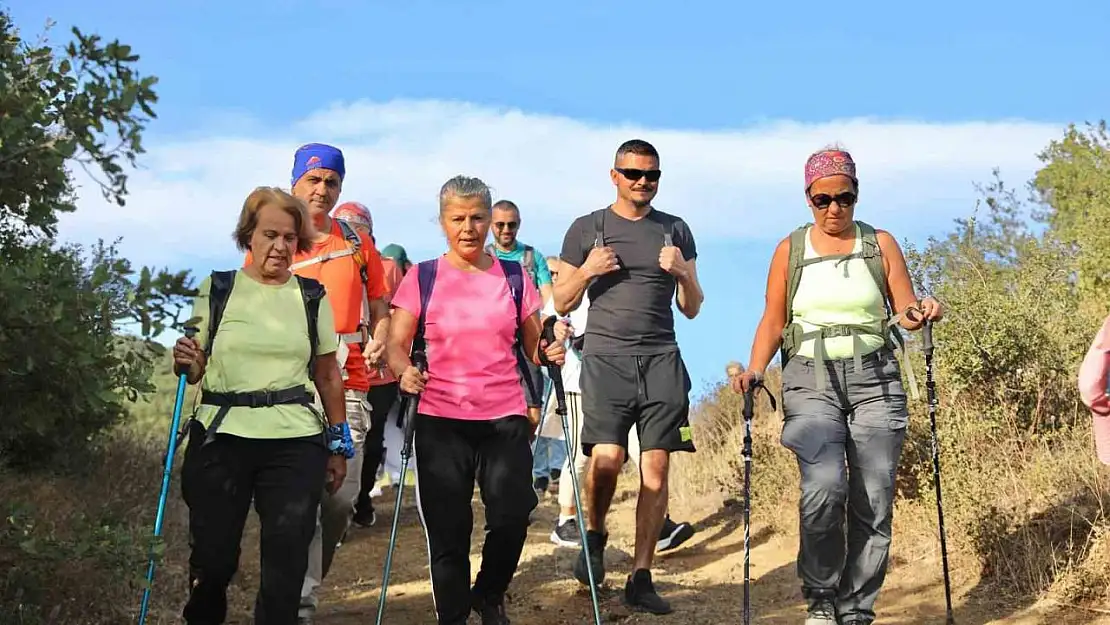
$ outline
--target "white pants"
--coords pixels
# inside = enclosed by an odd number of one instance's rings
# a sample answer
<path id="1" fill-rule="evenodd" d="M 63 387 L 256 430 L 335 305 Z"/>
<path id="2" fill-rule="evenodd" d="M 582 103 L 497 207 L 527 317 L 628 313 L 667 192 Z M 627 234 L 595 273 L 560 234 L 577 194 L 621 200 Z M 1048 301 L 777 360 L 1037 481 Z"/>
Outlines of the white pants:
<path id="1" fill-rule="evenodd" d="M 355 456 L 347 461 L 347 471 L 345 481 L 334 494 L 324 493 L 317 511 L 317 521 L 315 533 L 309 548 L 309 563 L 302 586 L 299 616 L 312 616 L 317 606 L 316 592 L 330 568 L 337 545 L 348 527 L 353 514 L 354 504 L 359 491 L 364 444 L 370 425 L 370 408 L 366 392 L 346 389 L 345 394 L 346 416 L 355 448 Z"/>
<path id="2" fill-rule="evenodd" d="M 559 491 L 559 506 L 564 509 L 574 507 L 574 492 L 571 480 L 570 467 L 573 462 L 574 475 L 577 479 L 580 489 L 584 487 L 584 470 L 589 459 L 581 450 L 578 442 L 582 427 L 582 399 L 580 393 L 566 392 L 566 400 L 568 412 L 567 418 L 568 426 L 571 437 L 569 453 L 560 476 Z M 639 466 L 640 452 L 637 430 L 634 425 L 630 430 L 627 451 L 630 460 Z M 556 420 L 560 419 L 551 409 L 549 418 Z M 552 397 L 551 405 L 555 403 Z"/>

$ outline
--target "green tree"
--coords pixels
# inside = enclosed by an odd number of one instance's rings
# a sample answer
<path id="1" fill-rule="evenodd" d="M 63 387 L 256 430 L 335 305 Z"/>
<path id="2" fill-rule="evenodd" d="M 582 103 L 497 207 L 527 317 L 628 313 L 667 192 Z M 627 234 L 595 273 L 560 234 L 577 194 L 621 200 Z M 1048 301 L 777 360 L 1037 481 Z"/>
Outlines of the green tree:
<path id="1" fill-rule="evenodd" d="M 0 257 L 5 263 L 0 279 L 0 458 L 6 464 L 44 464 L 53 456 L 69 458 L 95 440 L 96 434 L 123 418 L 125 402 L 153 389 L 149 383 L 153 359 L 164 352 L 151 339 L 176 324 L 185 298 L 194 293 L 189 273 L 143 268 L 138 271 L 103 242 L 86 251 L 77 246 L 61 246 L 55 240 L 59 214 L 74 211 L 76 197 L 67 165 L 78 164 L 97 180 L 105 197 L 121 206 L 127 193 L 125 165 L 132 165 L 143 151 L 141 139 L 146 123 L 154 117 L 156 78 L 140 76 L 135 67 L 139 58 L 125 45 L 73 29 L 74 40 L 57 50 L 43 38 L 33 43 L 23 40 L 7 12 L 0 10 Z M 121 323 L 134 323 L 141 329 L 138 338 L 121 334 Z"/>
<path id="2" fill-rule="evenodd" d="M 1067 130 L 1063 138 L 1052 142 L 1038 157 L 1046 164 L 1037 174 L 1033 182 L 1034 191 L 1045 208 L 1038 214 L 1060 240 L 1077 248 L 1078 258 L 1077 271 L 1079 288 L 1085 299 L 1103 311 L 1110 291 L 1110 177 L 1110 135 L 1104 122 L 1088 125 L 1085 133 L 1072 124 Z"/>

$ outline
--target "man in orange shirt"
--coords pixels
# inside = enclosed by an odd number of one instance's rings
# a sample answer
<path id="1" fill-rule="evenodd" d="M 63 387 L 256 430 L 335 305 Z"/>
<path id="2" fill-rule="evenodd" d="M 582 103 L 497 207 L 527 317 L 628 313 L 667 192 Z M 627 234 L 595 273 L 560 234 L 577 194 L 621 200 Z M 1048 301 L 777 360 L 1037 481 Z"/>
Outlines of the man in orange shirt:
<path id="1" fill-rule="evenodd" d="M 368 237 L 329 217 L 339 198 L 345 173 L 343 152 L 332 146 L 315 143 L 302 146 L 295 152 L 292 173 L 292 194 L 306 203 L 317 232 L 312 250 L 296 255 L 291 269 L 297 274 L 318 280 L 324 285 L 335 315 L 335 329 L 342 339 L 338 357 L 343 363 L 347 417 L 357 454 L 349 461 L 346 482 L 332 495 L 325 494 L 321 501 L 319 520 L 309 553 L 309 566 L 302 585 L 300 623 L 311 623 L 316 609 L 316 590 L 329 570 L 336 547 L 349 525 L 359 487 L 364 444 L 371 422 L 367 392 L 370 387 L 370 375 L 363 354 L 373 363 L 384 360 L 384 350 L 389 327 L 389 311 L 385 299 L 385 282 L 379 253 Z"/>
<path id="2" fill-rule="evenodd" d="M 364 445 L 359 492 L 356 498 L 353 523 L 368 528 L 376 523 L 376 516 L 371 495 L 384 454 L 383 446 L 388 417 L 399 396 L 399 387 L 396 379 L 387 367 L 370 370 L 368 398 L 371 408 L 371 424 Z M 373 223 L 371 214 L 366 206 L 357 202 L 345 202 L 336 208 L 332 215 L 334 219 L 345 221 L 358 231 L 367 235 L 376 244 L 376 239 L 373 234 Z M 395 261 L 383 256 L 381 260 L 386 284 L 385 299 L 387 303 L 403 276 Z"/>

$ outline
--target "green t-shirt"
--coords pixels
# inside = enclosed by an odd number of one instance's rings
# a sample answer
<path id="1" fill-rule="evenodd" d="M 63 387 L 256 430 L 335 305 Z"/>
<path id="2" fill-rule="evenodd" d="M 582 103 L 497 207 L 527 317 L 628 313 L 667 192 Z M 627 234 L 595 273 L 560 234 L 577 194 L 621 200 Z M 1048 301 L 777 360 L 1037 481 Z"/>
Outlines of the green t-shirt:
<path id="1" fill-rule="evenodd" d="M 261 284 L 239 269 L 221 320 L 202 384 L 202 389 L 214 392 L 276 391 L 304 384 L 313 390 L 308 378 L 309 342 L 307 319 L 298 281 L 292 277 L 283 285 Z M 318 416 L 306 406 L 293 404 L 258 408 L 231 407 L 217 432 L 255 439 L 277 439 L 311 436 L 323 432 L 323 424 Z M 329 298 L 323 297 L 319 307 L 317 356 L 334 357 L 339 345 Z M 202 347 L 207 343 L 211 278 L 207 277 L 200 285 L 193 306 L 193 317 L 200 317 L 196 338 Z M 207 428 L 218 410 L 216 406 L 200 405 L 196 417 Z"/>

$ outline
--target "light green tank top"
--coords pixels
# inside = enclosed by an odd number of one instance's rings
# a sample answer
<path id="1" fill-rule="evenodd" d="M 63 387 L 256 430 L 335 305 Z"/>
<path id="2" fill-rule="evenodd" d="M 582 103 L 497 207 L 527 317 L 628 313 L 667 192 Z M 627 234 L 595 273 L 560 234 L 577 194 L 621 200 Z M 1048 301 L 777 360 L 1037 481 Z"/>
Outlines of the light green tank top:
<path id="1" fill-rule="evenodd" d="M 862 355 L 868 354 L 882 347 L 886 342 L 882 334 L 884 320 L 886 315 L 884 298 L 862 258 L 854 258 L 843 262 L 832 260 L 810 264 L 803 267 L 793 303 L 794 320 L 807 333 L 828 326 L 849 324 L 873 327 L 878 334 L 862 333 L 858 335 Z M 849 358 L 854 354 L 852 336 L 824 338 L 825 358 L 830 360 Z M 814 357 L 814 338 L 801 342 L 797 354 L 810 358 Z M 819 257 L 811 242 L 812 225 L 805 234 L 805 259 Z M 854 227 L 856 237 L 852 253 L 860 253 L 862 241 L 858 224 Z"/>

